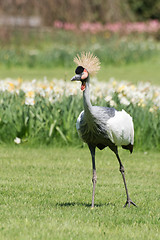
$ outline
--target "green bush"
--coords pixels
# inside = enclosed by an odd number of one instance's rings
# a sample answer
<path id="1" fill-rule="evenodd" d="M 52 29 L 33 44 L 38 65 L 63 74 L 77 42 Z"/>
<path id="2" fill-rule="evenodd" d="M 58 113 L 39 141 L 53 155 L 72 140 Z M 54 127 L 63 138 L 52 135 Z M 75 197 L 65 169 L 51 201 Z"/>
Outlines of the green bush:
<path id="1" fill-rule="evenodd" d="M 25 105 L 25 94 L 21 90 L 19 94 L 6 92 L 0 92 L 0 138 L 1 142 L 13 142 L 16 137 L 22 139 L 22 142 L 28 141 L 29 143 L 57 144 L 81 144 L 76 129 L 76 120 L 79 114 L 83 109 L 83 102 L 80 96 L 64 96 L 58 101 L 51 103 L 48 98 L 40 96 L 38 93 L 36 96 L 34 105 Z M 143 107 L 130 105 L 126 106 L 119 103 L 118 99 L 115 99 L 118 109 L 124 109 L 133 116 L 135 131 L 135 144 L 137 148 L 145 150 L 153 148 L 154 149 L 160 149 L 160 110 L 153 112 L 149 111 L 150 106 Z M 109 106 L 102 98 L 96 100 L 96 105 Z"/>
<path id="2" fill-rule="evenodd" d="M 73 59 L 78 52 L 85 51 L 91 51 L 100 58 L 102 64 L 108 65 L 110 64 L 114 65 L 127 64 L 140 61 L 147 60 L 152 57 L 160 54 L 160 50 L 159 43 L 151 39 L 147 40 L 143 39 L 136 40 L 133 38 L 127 38 L 111 37 L 108 39 L 105 38 L 105 32 L 104 36 L 92 35 L 88 34 L 83 38 L 78 35 L 72 39 L 70 35 L 63 36 L 63 38 L 58 41 L 58 39 L 55 39 L 53 44 L 49 41 L 47 46 L 43 44 L 36 49 L 32 44 L 29 48 L 25 47 L 15 47 L 11 48 L 6 46 L 5 48 L 0 49 L 0 65 L 4 65 L 8 67 L 21 66 L 26 66 L 31 68 L 36 67 L 45 67 L 51 68 L 57 66 L 66 66 L 64 67 L 72 66 L 73 62 Z M 64 34 L 57 32 L 59 37 Z M 79 36 L 81 40 L 77 40 Z M 69 34 L 73 36 L 73 33 Z M 73 45 L 70 44 L 73 43 Z"/>
<path id="3" fill-rule="evenodd" d="M 155 1 L 149 0 L 138 0 L 140 1 L 132 0 L 128 0 L 129 6 L 130 4 L 131 9 L 135 14 L 139 20 L 143 21 L 147 19 L 160 19 L 160 1 L 158 0 L 153 0 Z"/>

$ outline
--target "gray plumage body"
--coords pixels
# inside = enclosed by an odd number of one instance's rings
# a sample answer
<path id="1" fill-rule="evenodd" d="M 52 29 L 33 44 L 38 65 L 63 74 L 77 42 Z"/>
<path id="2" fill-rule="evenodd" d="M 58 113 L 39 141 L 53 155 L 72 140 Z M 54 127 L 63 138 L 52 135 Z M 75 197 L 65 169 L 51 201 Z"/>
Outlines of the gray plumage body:
<path id="1" fill-rule="evenodd" d="M 130 150 L 131 153 L 133 149 L 133 144 L 134 132 L 132 119 L 124 110 L 118 111 L 113 108 L 104 107 L 98 106 L 92 106 L 90 101 L 89 90 L 89 76 L 86 82 L 85 90 L 83 93 L 83 97 L 84 111 L 81 112 L 77 120 L 77 125 L 76 123 L 77 130 L 81 139 L 89 145 L 102 149 L 108 146 L 116 153 L 117 149 L 116 147 L 117 145 L 121 146 L 126 149 Z M 120 116 L 116 117 L 116 115 L 118 112 Z M 111 124 L 108 126 L 109 122 Z M 112 123 L 113 120 L 113 125 Z"/>
<path id="2" fill-rule="evenodd" d="M 77 121 L 77 123 L 76 125 L 79 135 L 82 139 L 82 140 L 88 144 L 92 144 L 92 145 L 96 146 L 101 149 L 102 148 L 106 146 L 108 146 L 112 144 L 108 136 L 106 129 L 106 122 L 111 118 L 115 116 L 115 109 L 113 108 L 102 107 L 96 106 L 92 106 L 90 110 L 88 111 L 86 110 L 82 111 Z"/>

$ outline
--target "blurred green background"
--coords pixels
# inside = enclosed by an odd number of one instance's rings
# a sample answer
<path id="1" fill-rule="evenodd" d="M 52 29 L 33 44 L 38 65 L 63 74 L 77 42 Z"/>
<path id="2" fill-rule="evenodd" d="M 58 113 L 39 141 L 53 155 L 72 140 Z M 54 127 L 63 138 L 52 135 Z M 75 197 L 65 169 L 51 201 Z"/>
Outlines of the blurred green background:
<path id="1" fill-rule="evenodd" d="M 63 1 L 49 0 L 45 1 L 37 0 L 29 2 L 26 0 L 8 0 L 1 3 L 0 10 L 0 79 L 21 77 L 25 80 L 42 79 L 46 76 L 50 80 L 54 78 L 69 80 L 73 74 L 75 66 L 73 62 L 74 55 L 82 51 L 91 51 L 99 57 L 102 64 L 102 68 L 98 75 L 98 79 L 104 81 L 108 81 L 112 76 L 118 80 L 126 80 L 135 83 L 142 81 L 149 81 L 155 84 L 159 84 L 160 68 L 160 5 L 159 1 L 142 0 L 138 1 L 132 0 L 103 0 L 85 1 L 85 5 L 81 0 L 69 0 Z M 150 27 L 143 29 L 142 23 L 148 24 L 153 23 Z M 125 28 L 133 28 L 134 25 L 135 30 L 126 32 Z M 111 26 L 105 28 L 106 24 L 110 24 Z"/>

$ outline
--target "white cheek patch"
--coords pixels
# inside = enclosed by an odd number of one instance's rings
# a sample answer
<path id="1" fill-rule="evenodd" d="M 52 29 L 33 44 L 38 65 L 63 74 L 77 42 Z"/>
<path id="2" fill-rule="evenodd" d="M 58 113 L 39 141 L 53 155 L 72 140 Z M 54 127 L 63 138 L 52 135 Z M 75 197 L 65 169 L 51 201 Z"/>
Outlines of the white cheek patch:
<path id="1" fill-rule="evenodd" d="M 130 115 L 123 110 L 121 111 L 115 111 L 115 116 L 107 121 L 106 127 L 108 136 L 110 140 L 118 146 L 127 145 L 131 143 L 133 146 L 134 140 L 134 130 L 132 118 Z"/>

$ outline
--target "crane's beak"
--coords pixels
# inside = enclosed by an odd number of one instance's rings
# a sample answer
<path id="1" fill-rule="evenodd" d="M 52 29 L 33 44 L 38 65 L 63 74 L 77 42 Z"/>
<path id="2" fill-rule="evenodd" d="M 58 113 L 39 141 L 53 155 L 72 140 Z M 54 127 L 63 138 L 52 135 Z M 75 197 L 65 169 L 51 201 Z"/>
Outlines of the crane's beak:
<path id="1" fill-rule="evenodd" d="M 72 77 L 71 81 L 81 81 L 81 75 L 79 74 L 77 74 L 73 77 Z"/>
<path id="2" fill-rule="evenodd" d="M 84 75 L 80 74 L 77 74 L 73 77 L 72 77 L 71 81 L 81 81 L 82 82 L 81 86 L 81 90 L 84 91 L 86 86 L 86 84 L 85 80 L 83 80 L 82 76 Z"/>

